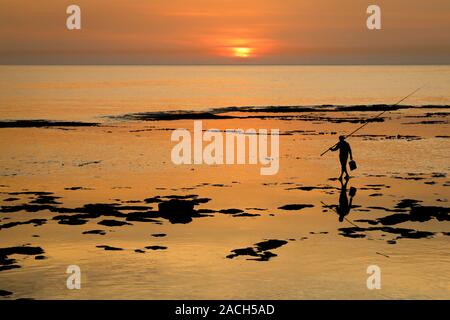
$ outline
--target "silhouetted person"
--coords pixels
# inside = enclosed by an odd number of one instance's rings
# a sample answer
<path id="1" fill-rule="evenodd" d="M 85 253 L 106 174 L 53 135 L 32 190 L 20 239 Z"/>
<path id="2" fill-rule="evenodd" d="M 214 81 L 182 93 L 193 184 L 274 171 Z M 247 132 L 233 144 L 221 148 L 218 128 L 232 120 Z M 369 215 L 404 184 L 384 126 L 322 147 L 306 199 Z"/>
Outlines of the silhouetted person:
<path id="1" fill-rule="evenodd" d="M 350 155 L 350 159 L 353 160 L 351 147 L 347 141 L 345 141 L 345 137 L 343 136 L 339 136 L 339 141 L 335 146 L 330 148 L 330 150 L 334 152 L 335 151 L 339 150 L 339 156 L 341 167 L 341 173 L 339 179 L 340 180 L 342 180 L 343 175 L 345 172 L 346 176 L 347 181 L 350 177 L 347 169 L 348 156 Z"/>
<path id="2" fill-rule="evenodd" d="M 344 219 L 350 212 L 352 206 L 353 196 L 354 198 L 356 192 L 356 188 L 350 188 L 350 201 L 348 198 L 347 193 L 347 189 L 348 179 L 344 184 L 341 179 L 341 187 L 339 199 L 339 204 L 336 208 L 336 211 L 339 216 L 339 220 L 341 223 Z"/>

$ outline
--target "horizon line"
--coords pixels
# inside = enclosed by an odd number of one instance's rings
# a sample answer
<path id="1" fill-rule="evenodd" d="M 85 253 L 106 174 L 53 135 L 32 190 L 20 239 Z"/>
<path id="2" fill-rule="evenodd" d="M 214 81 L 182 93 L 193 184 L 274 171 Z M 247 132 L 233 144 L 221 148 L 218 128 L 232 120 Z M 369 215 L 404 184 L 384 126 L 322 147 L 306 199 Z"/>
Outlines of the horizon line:
<path id="1" fill-rule="evenodd" d="M 0 66 L 450 66 L 450 63 L 419 63 L 415 64 L 407 63 L 403 64 L 399 63 L 366 63 L 368 64 L 360 63 L 316 63 L 307 64 L 295 63 L 288 63 L 284 64 L 280 63 L 267 64 L 261 63 L 251 63 L 247 64 L 241 63 L 182 63 L 179 64 L 175 63 L 149 63 L 147 64 L 141 63 L 73 63 L 12 63 L 0 63 Z"/>

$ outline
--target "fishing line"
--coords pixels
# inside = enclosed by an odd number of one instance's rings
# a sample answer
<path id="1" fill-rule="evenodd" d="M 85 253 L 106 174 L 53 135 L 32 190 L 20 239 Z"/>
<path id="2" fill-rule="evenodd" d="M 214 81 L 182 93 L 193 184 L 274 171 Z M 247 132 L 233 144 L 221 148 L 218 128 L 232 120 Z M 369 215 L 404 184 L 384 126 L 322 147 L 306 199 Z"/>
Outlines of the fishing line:
<path id="1" fill-rule="evenodd" d="M 359 127 L 353 131 L 349 134 L 348 134 L 343 137 L 347 138 L 351 136 L 374 120 L 380 117 L 385 113 L 393 110 L 386 109 L 374 117 L 367 119 L 364 124 Z M 423 85 L 401 99 L 397 102 L 390 107 L 392 107 L 396 106 L 422 89 L 425 85 Z M 322 156 L 335 147 L 339 143 L 336 143 L 321 154 L 320 156 Z"/>

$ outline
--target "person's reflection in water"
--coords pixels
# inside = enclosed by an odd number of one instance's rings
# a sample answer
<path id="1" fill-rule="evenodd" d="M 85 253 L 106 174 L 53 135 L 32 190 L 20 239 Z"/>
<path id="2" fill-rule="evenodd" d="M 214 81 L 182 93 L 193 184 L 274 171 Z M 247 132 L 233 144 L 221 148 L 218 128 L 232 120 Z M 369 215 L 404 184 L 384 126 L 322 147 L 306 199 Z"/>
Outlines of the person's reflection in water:
<path id="1" fill-rule="evenodd" d="M 350 198 L 351 199 L 348 198 L 347 193 L 347 189 L 348 179 L 344 182 L 340 179 L 341 187 L 339 199 L 339 204 L 335 209 L 337 213 L 339 216 L 339 220 L 341 223 L 344 219 L 350 212 L 352 205 L 353 199 L 356 193 L 356 188 L 352 187 L 351 186 L 349 194 Z"/>

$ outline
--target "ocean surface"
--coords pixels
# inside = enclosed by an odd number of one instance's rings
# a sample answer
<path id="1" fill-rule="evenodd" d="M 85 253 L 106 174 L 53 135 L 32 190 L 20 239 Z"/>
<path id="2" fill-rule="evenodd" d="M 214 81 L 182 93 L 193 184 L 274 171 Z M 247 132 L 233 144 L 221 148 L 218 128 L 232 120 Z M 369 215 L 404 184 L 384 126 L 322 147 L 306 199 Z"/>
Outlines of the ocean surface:
<path id="1" fill-rule="evenodd" d="M 65 299 L 450 299 L 450 161 L 450 66 L 43 66 L 0 66 L 0 299 Z M 261 176 L 260 165 L 175 165 L 171 159 L 171 133 L 178 128 L 193 129 L 192 111 L 200 115 L 204 129 L 279 129 L 279 172 L 272 176 Z M 319 154 L 337 142 L 338 135 L 349 133 L 387 107 L 375 104 L 392 104 L 424 84 L 424 88 L 403 102 L 403 108 L 391 109 L 348 139 L 358 166 L 348 183 L 339 182 L 339 161 L 336 153 Z M 81 269 L 81 290 L 67 288 L 67 268 L 74 265 Z M 369 290 L 367 268 L 374 265 L 381 269 L 381 289 Z M 186 110 L 180 117 L 166 117 L 173 110 Z M 346 109 L 323 105 L 368 105 Z M 29 119 L 63 120 L 57 123 L 50 121 L 12 121 Z M 282 106 L 320 106 L 312 108 L 286 108 Z M 246 106 L 268 107 L 263 112 Z M 173 199 L 181 201 L 181 207 L 173 207 Z M 216 108 L 214 115 L 200 112 Z M 233 106 L 237 109 L 216 109 Z"/>
<path id="2" fill-rule="evenodd" d="M 324 104 L 345 105 L 372 104 L 392 104 L 415 89 L 425 85 L 421 92 L 408 99 L 405 103 L 415 105 L 450 105 L 450 66 L 0 66 L 0 119 L 42 119 L 65 120 L 91 120 L 99 116 L 148 111 L 185 110 L 205 110 L 212 108 L 234 106 L 253 106 L 320 105 Z"/>

